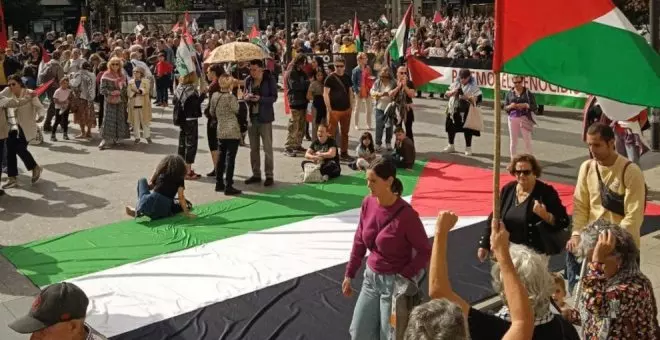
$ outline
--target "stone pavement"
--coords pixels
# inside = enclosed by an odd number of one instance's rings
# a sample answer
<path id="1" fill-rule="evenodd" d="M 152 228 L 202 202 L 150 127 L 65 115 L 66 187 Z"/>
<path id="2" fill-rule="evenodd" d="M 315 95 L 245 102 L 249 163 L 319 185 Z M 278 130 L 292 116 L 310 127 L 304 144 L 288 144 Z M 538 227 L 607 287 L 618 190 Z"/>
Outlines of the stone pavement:
<path id="1" fill-rule="evenodd" d="M 163 155 L 177 153 L 178 128 L 171 123 L 171 110 L 155 109 L 152 127 L 154 144 L 133 145 L 132 141 L 125 141 L 123 146 L 103 151 L 97 149 L 98 142 L 63 141 L 30 147 L 37 160 L 45 169 L 41 181 L 32 187 L 27 173 L 19 177 L 21 187 L 8 190 L 7 196 L 0 198 L 0 246 L 20 244 L 98 226 L 126 218 L 123 207 L 135 204 L 136 180 L 140 177 L 148 177 Z M 544 179 L 569 183 L 575 181 L 578 167 L 588 154 L 581 140 L 581 112 L 552 108 L 545 116 L 538 117 L 539 124 L 534 133 L 534 152 L 544 165 Z M 473 141 L 473 156 L 467 158 L 461 154 L 442 155 L 439 151 L 447 144 L 443 114 L 446 102 L 436 99 L 416 100 L 414 128 L 418 159 L 439 159 L 492 169 L 493 135 L 487 131 Z M 16 271 L 9 262 L 0 256 L 0 340 L 27 339 L 14 334 L 5 325 L 27 311 L 38 289 Z M 299 183 L 300 164 L 301 158 L 289 158 L 282 155 L 287 128 L 281 100 L 275 105 L 278 116 L 273 128 L 274 138 L 276 187 Z M 645 236 L 642 241 L 643 270 L 652 280 L 655 287 L 660 288 L 660 234 Z M 213 179 L 204 178 L 196 182 L 187 182 L 186 196 L 195 204 L 227 199 L 224 195 L 214 192 Z M 660 154 L 647 154 L 641 161 L 650 190 L 651 199 L 660 200 Z M 266 190 L 259 186 L 246 187 L 242 182 L 251 175 L 247 148 L 239 148 L 236 172 L 237 187 L 247 192 Z M 205 173 L 212 169 L 206 140 L 205 119 L 200 120 L 200 147 L 195 168 L 198 173 Z M 508 161 L 508 133 L 504 119 L 502 132 L 503 167 Z M 493 124 L 492 109 L 485 108 L 484 112 L 486 129 L 492 132 Z M 351 130 L 351 150 L 355 149 L 360 132 Z M 464 150 L 464 139 L 458 135 L 456 147 L 460 151 Z M 342 171 L 351 171 L 346 166 Z"/>

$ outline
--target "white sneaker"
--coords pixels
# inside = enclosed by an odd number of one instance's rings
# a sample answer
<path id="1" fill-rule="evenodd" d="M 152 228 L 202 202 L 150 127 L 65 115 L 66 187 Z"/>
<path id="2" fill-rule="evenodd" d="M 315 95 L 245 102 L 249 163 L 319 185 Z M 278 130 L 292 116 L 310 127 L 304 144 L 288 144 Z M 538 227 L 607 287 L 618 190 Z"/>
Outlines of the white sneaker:
<path id="1" fill-rule="evenodd" d="M 465 151 L 465 155 L 467 156 L 471 156 L 472 155 L 472 151 L 470 147 L 467 147 Z"/>
<path id="2" fill-rule="evenodd" d="M 442 150 L 443 153 L 451 153 L 455 152 L 455 148 L 453 144 L 451 144 L 449 145 Z"/>

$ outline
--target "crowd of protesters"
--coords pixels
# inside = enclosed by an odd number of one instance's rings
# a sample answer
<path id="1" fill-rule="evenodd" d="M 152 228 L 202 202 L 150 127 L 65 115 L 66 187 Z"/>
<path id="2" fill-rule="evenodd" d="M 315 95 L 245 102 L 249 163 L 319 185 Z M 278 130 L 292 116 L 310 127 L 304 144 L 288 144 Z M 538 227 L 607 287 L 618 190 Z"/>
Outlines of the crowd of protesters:
<path id="1" fill-rule="evenodd" d="M 28 150 L 28 143 L 41 143 L 44 132 L 51 132 L 51 142 L 57 142 L 56 132 L 61 128 L 63 140 L 68 140 L 69 114 L 81 129 L 74 139 L 91 140 L 97 128 L 100 150 L 115 147 L 133 135 L 133 143 L 152 142 L 150 127 L 153 106 L 173 106 L 173 122 L 180 130 L 177 155 L 163 158 L 150 178 L 138 181 L 138 205 L 126 208 L 127 215 L 160 218 L 179 213 L 195 218 L 184 195 L 185 181 L 202 177 L 192 168 L 196 161 L 199 121 L 205 115 L 213 169 L 208 175 L 216 178 L 215 190 L 232 196 L 241 193 L 233 181 L 237 151 L 248 139 L 252 174 L 244 184 L 274 185 L 273 123 L 280 79 L 291 111 L 284 154 L 291 157 L 303 155 L 302 170 L 315 163 L 326 180 L 340 176 L 342 163 L 366 172 L 370 194 L 364 201 L 355 240 L 341 289 L 346 297 L 352 294 L 351 282 L 369 249 L 364 278 L 349 331 L 353 339 L 389 339 L 391 309 L 398 283 L 415 286 L 429 265 L 429 289 L 432 300 L 413 309 L 405 339 L 507 339 L 579 339 L 577 324 L 584 339 L 657 339 L 656 303 L 650 281 L 639 269 L 639 231 L 643 217 L 643 175 L 640 169 L 614 151 L 615 133 L 609 126 L 598 122 L 588 128 L 586 140 L 593 158 L 582 165 L 574 198 L 573 234 L 566 244 L 553 243 L 548 234 L 565 230 L 571 222 L 554 188 L 538 180 L 542 170 L 532 154 L 531 137 L 536 100 L 517 77 L 505 103 L 511 134 L 511 156 L 517 155 L 517 136 L 523 137 L 526 154 L 513 157 L 508 170 L 515 179 L 502 189 L 501 221 L 492 220 L 476 247 L 479 260 L 493 259 L 493 285 L 506 304 L 496 315 L 474 310 L 452 290 L 447 273 L 447 235 L 458 219 L 451 211 L 439 215 L 432 247 L 416 212 L 401 197 L 403 186 L 396 176 L 397 168 L 413 168 L 415 160 L 413 99 L 421 95 L 410 80 L 406 64 L 386 68 L 386 48 L 392 38 L 392 29 L 371 20 L 363 24 L 364 50 L 377 55 L 373 67 L 368 65 L 366 53 L 357 53 L 358 66 L 347 71 L 345 58 L 337 56 L 328 68 L 320 57 L 308 61 L 307 53 L 356 53 L 350 24 L 326 25 L 315 33 L 302 28 L 293 33 L 293 61 L 284 67 L 285 32 L 269 27 L 261 34 L 274 63 L 256 60 L 228 65 L 201 65 L 215 47 L 234 41 L 249 41 L 246 34 L 208 29 L 194 35 L 196 71 L 179 75 L 174 65 L 181 37 L 176 34 L 161 35 L 144 32 L 129 35 L 93 33 L 91 43 L 82 47 L 73 36 L 48 33 L 44 42 L 14 39 L 0 54 L 0 108 L 0 154 L 7 148 L 8 177 L 3 189 L 17 187 L 17 156 L 32 173 L 32 183 L 38 181 L 43 171 Z M 407 53 L 420 57 L 491 58 L 493 51 L 493 19 L 485 18 L 454 18 L 427 25 L 420 23 Z M 455 134 L 464 133 L 467 154 L 471 155 L 472 138 L 480 133 L 464 126 L 472 107 L 480 104 L 483 96 L 470 70 L 460 70 L 458 79 L 443 96 L 450 99 L 446 125 L 449 141 L 446 152 L 454 152 Z M 567 247 L 567 275 L 575 306 L 552 300 L 556 285 L 546 257 Z M 351 128 L 362 131 L 355 157 L 349 154 L 348 141 Z M 34 90 L 42 84 L 51 84 L 44 90 L 49 103 L 46 110 Z M 77 313 L 76 333 L 87 334 L 92 331 L 84 325 L 84 314 Z M 40 332 L 59 323 L 34 327 L 13 327 L 19 332 Z M 261 157 L 262 143 L 265 163 L 262 177 Z M 603 200 L 602 188 L 611 191 Z M 306 149 L 303 145 L 305 139 L 312 142 Z"/>

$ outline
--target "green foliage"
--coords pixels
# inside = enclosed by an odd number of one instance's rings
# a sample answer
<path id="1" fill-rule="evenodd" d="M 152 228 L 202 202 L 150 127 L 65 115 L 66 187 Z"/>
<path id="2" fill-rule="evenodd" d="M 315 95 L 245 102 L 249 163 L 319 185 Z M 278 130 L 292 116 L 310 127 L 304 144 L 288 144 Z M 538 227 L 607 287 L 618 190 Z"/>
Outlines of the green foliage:
<path id="1" fill-rule="evenodd" d="M 167 11 L 184 11 L 190 8 L 190 1 L 182 0 L 165 0 L 165 7 Z"/>
<path id="2" fill-rule="evenodd" d="M 4 16 L 7 25 L 12 25 L 14 29 L 24 33 L 28 31 L 30 21 L 38 19 L 42 14 L 42 7 L 39 6 L 40 0 L 27 0 L 13 1 L 3 1 L 4 9 Z"/>

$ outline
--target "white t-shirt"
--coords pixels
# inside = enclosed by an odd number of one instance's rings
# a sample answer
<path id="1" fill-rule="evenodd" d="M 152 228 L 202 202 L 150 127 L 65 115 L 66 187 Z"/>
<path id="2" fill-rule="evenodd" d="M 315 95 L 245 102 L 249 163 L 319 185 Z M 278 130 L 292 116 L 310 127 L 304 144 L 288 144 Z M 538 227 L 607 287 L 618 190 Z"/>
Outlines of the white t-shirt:
<path id="1" fill-rule="evenodd" d="M 53 96 L 56 99 L 60 102 L 66 102 L 63 104 L 59 104 L 55 103 L 55 108 L 58 109 L 64 109 L 68 108 L 69 104 L 68 100 L 72 90 L 68 89 L 58 88 L 55 92 Z"/>

